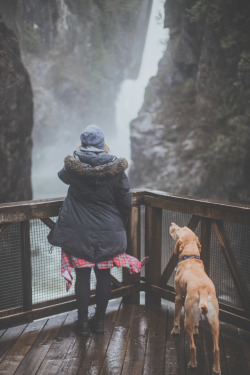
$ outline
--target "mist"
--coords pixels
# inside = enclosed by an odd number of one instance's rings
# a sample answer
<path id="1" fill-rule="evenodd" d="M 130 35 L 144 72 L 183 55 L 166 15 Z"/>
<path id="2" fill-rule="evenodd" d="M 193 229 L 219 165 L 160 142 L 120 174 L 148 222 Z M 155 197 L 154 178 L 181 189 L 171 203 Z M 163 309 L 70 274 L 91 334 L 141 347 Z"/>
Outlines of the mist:
<path id="1" fill-rule="evenodd" d="M 55 88 L 48 85 L 46 70 L 50 72 L 53 68 L 48 61 L 32 57 L 32 61 L 27 53 L 23 57 L 30 74 L 33 85 L 35 117 L 33 135 L 34 142 L 32 160 L 32 177 L 33 199 L 62 197 L 66 195 L 68 187 L 59 180 L 57 173 L 63 166 L 64 157 L 72 153 L 79 145 L 80 132 L 88 125 L 92 118 L 92 123 L 96 123 L 99 117 L 94 115 L 98 108 L 93 110 L 93 116 L 87 116 L 87 121 L 83 114 L 84 103 L 79 100 L 79 94 L 68 92 L 71 97 L 58 101 L 54 92 Z M 111 153 L 127 159 L 130 165 L 131 160 L 130 141 L 130 123 L 137 115 L 143 103 L 145 89 L 151 77 L 157 74 L 158 63 L 162 56 L 168 39 L 168 30 L 163 28 L 164 14 L 164 2 L 160 0 L 154 0 L 152 5 L 139 72 L 137 79 L 125 79 L 114 94 L 116 98 L 114 106 L 110 105 L 109 121 L 103 115 L 103 123 L 99 120 L 97 124 L 104 129 L 105 140 L 109 147 Z M 63 73 L 64 66 L 57 61 L 57 77 L 54 84 L 68 86 L 68 81 L 77 81 L 77 72 L 72 68 L 72 75 L 67 77 L 67 81 L 63 82 L 64 77 Z M 60 51 L 53 51 L 56 56 L 60 61 Z M 65 25 L 60 24 L 60 34 Z M 64 8 L 65 16 L 65 21 L 68 10 Z M 63 91 L 67 95 L 67 87 Z"/>

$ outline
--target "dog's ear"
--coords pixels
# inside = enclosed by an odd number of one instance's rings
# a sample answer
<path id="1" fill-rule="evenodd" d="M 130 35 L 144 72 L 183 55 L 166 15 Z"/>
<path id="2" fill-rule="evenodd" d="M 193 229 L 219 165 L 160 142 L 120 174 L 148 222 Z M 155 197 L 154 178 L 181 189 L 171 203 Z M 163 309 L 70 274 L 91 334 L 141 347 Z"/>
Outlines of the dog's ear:
<path id="1" fill-rule="evenodd" d="M 199 252 L 201 252 L 201 245 L 199 241 L 198 237 L 196 237 L 196 241 L 198 248 Z"/>
<path id="2" fill-rule="evenodd" d="M 183 249 L 184 245 L 183 247 L 183 241 L 180 240 L 179 239 L 176 243 L 174 250 L 174 254 L 178 255 Z"/>

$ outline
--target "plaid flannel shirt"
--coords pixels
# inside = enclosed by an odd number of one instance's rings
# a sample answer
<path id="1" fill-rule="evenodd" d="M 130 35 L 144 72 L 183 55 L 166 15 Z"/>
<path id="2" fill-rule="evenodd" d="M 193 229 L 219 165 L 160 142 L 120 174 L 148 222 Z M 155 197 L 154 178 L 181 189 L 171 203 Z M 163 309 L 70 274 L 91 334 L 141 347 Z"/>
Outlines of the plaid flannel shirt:
<path id="1" fill-rule="evenodd" d="M 140 261 L 136 258 L 125 253 L 120 254 L 111 260 L 101 262 L 96 264 L 79 258 L 75 257 L 69 253 L 62 249 L 61 264 L 61 274 L 64 278 L 66 282 L 66 290 L 68 291 L 72 285 L 73 277 L 71 272 L 71 268 L 81 268 L 88 267 L 102 269 L 106 269 L 114 267 L 124 267 L 128 268 L 129 272 L 132 274 L 140 272 L 142 268 L 148 260 L 148 256 L 144 258 Z"/>

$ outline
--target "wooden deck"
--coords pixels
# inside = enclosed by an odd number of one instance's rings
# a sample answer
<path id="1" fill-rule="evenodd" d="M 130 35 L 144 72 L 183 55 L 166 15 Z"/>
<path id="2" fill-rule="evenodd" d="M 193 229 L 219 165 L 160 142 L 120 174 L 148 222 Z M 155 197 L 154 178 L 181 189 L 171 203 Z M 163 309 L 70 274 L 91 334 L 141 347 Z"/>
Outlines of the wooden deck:
<path id="1" fill-rule="evenodd" d="M 36 374 L 42 375 L 63 374 L 67 375 L 80 374 L 135 375 L 140 374 L 157 375 L 161 374 L 170 375 L 204 375 L 212 373 L 212 340 L 206 320 L 200 321 L 200 334 L 196 337 L 198 368 L 194 370 L 188 369 L 189 351 L 188 343 L 183 330 L 179 337 L 173 337 L 170 333 L 172 328 L 174 305 L 170 302 L 165 302 L 161 307 L 140 305 L 123 305 L 120 298 L 109 302 L 105 326 L 105 335 L 93 335 L 88 338 L 80 338 L 72 332 L 72 324 L 76 316 L 76 311 L 59 315 L 0 331 L 0 374 L 31 375 Z M 250 375 L 250 333 L 225 323 L 221 323 L 221 329 L 220 342 L 222 375 Z M 91 306 L 90 312 L 94 310 Z"/>

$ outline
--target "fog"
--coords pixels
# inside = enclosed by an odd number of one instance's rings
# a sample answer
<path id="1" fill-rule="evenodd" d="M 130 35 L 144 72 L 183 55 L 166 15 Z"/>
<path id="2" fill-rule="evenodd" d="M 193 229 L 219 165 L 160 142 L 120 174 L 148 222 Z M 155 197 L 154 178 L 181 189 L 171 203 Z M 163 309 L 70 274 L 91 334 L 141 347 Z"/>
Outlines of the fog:
<path id="1" fill-rule="evenodd" d="M 145 89 L 148 84 L 150 78 L 157 74 L 158 63 L 166 47 L 168 36 L 168 30 L 163 28 L 164 14 L 164 2 L 161 0 L 154 0 L 152 7 L 141 65 L 138 77 L 134 80 L 127 80 L 123 81 L 119 93 L 117 93 L 116 110 L 115 116 L 116 122 L 114 131 L 108 131 L 105 140 L 109 147 L 111 153 L 121 157 L 125 157 L 130 163 L 131 159 L 130 152 L 130 136 L 129 125 L 132 119 L 136 117 L 143 103 Z M 61 132 L 56 132 L 54 142 L 47 140 L 48 144 L 46 148 L 42 145 L 34 144 L 33 155 L 32 180 L 33 192 L 33 199 L 51 198 L 62 197 L 66 195 L 68 187 L 61 182 L 57 176 L 57 172 L 63 167 L 63 157 L 69 154 L 72 154 L 74 149 L 79 145 L 79 138 L 80 134 L 75 136 L 75 140 L 72 141 L 72 129 L 79 129 L 79 118 L 73 113 L 69 113 L 64 109 L 57 115 L 67 119 L 69 126 Z M 39 127 L 39 118 L 35 112 L 36 123 L 35 127 Z M 39 99 L 39 111 L 43 105 L 42 96 Z M 50 102 L 47 93 L 47 101 Z M 35 104 L 35 111 L 38 110 Z M 49 108 L 44 108 L 44 110 L 49 110 Z M 35 90 L 34 95 L 37 95 Z M 47 107 L 45 102 L 44 107 Z M 69 106 L 66 110 L 69 111 Z M 102 126 L 102 124 L 97 125 Z"/>

